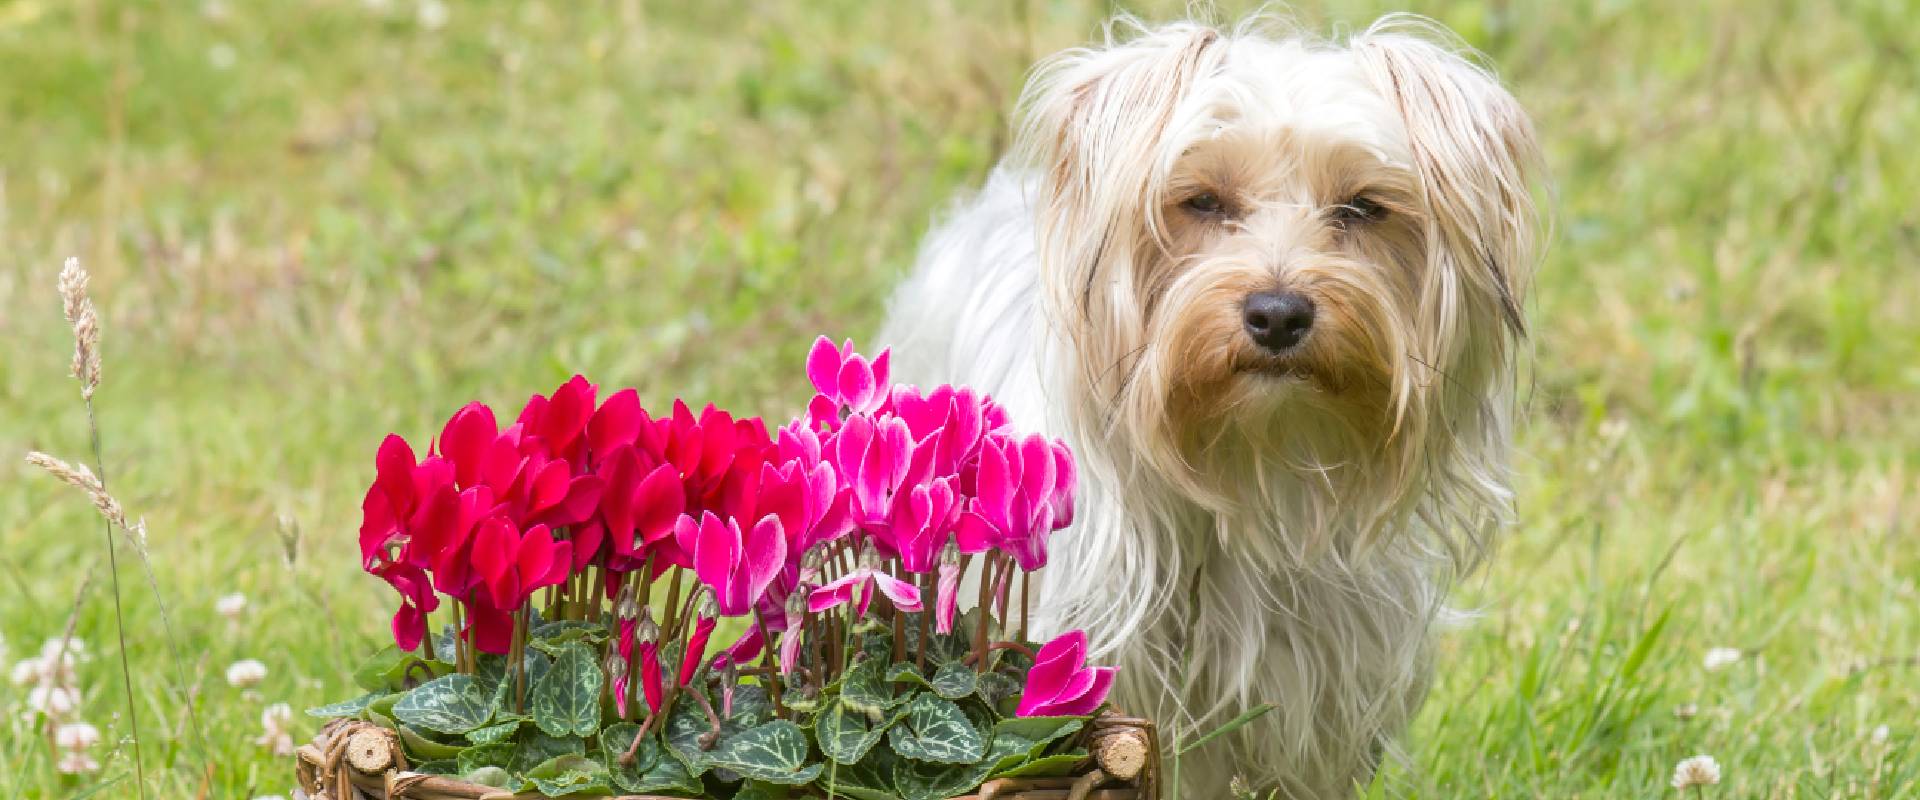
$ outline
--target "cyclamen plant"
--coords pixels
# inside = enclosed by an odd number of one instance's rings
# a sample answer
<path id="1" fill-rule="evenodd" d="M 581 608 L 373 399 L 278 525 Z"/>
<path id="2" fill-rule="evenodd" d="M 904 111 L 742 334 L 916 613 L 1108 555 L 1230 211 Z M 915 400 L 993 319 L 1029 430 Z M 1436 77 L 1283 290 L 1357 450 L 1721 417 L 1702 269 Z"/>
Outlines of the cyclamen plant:
<path id="1" fill-rule="evenodd" d="M 964 794 L 993 777 L 1059 775 L 1083 761 L 1070 738 L 1103 703 L 1114 669 L 1085 666 L 1086 638 L 1076 630 L 1041 646 L 1028 641 L 1027 577 L 1047 564 L 1047 538 L 1073 520 L 1074 460 L 1063 443 L 1013 431 L 1004 408 L 966 388 L 893 385 L 886 351 L 870 360 L 822 337 L 805 363 L 815 394 L 802 415 L 776 430 L 709 406 L 696 416 L 684 402 L 655 419 L 629 387 L 606 396 L 580 375 L 529 402 L 504 430 L 490 407 L 474 402 L 454 413 L 422 458 L 397 434 L 381 443 L 358 537 L 363 567 L 399 592 L 393 643 L 356 674 L 367 695 L 308 712 L 319 717 L 359 716 L 397 730 L 420 771 L 547 795 L 625 792 L 710 797 L 780 796 L 771 786 L 812 786 L 815 795 L 920 800 Z M 973 610 L 959 614 L 960 577 L 971 570 L 979 579 Z"/>

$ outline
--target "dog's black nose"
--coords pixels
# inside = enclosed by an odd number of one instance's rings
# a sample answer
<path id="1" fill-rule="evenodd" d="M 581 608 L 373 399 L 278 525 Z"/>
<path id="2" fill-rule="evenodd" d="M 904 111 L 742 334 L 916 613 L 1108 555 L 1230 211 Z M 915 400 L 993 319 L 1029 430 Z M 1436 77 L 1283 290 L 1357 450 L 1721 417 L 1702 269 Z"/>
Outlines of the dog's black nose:
<path id="1" fill-rule="evenodd" d="M 1297 345 L 1305 338 L 1313 325 L 1315 310 L 1313 302 L 1304 295 L 1292 292 L 1272 293 L 1261 292 L 1246 296 L 1243 312 L 1244 326 L 1250 337 L 1261 347 L 1271 353 L 1280 353 Z"/>

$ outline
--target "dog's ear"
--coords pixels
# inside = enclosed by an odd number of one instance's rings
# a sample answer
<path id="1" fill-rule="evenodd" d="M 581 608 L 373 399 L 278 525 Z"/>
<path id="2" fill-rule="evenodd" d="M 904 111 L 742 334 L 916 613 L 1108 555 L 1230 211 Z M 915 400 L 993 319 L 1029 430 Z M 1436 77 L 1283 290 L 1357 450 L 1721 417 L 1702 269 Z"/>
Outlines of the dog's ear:
<path id="1" fill-rule="evenodd" d="M 1123 246 L 1117 237 L 1134 235 L 1118 227 L 1145 214 L 1148 229 L 1157 228 L 1157 182 L 1173 156 L 1165 146 L 1180 121 L 1179 107 L 1194 85 L 1215 69 L 1223 53 L 1218 30 L 1185 22 L 1152 29 L 1124 17 L 1114 24 L 1136 29 L 1133 37 L 1110 45 L 1065 51 L 1038 66 L 1021 96 L 1016 150 L 1020 158 L 1043 177 L 1038 203 L 1043 268 L 1055 273 L 1051 285 L 1080 287 L 1079 296 L 1062 298 L 1084 314 L 1093 314 L 1095 271 L 1105 248 Z"/>
<path id="2" fill-rule="evenodd" d="M 1434 257 L 1454 260 L 1465 280 L 1479 284 L 1480 296 L 1497 298 L 1498 311 L 1513 335 L 1525 335 L 1523 305 L 1542 233 L 1530 185 L 1540 157 L 1531 122 L 1519 104 L 1487 70 L 1462 57 L 1454 36 L 1436 23 L 1410 16 L 1389 16 L 1379 21 L 1352 41 L 1353 52 L 1375 88 L 1396 105 L 1403 122 L 1428 209 L 1428 245 Z"/>

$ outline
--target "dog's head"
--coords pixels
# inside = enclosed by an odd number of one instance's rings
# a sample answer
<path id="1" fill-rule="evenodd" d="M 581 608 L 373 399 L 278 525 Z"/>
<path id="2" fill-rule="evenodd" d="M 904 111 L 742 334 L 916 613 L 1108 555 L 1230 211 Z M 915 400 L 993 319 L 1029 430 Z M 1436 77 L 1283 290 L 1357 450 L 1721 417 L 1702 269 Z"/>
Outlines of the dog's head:
<path id="1" fill-rule="evenodd" d="M 1074 370 L 1082 421 L 1207 508 L 1283 520 L 1292 528 L 1277 538 L 1291 557 L 1352 549 L 1411 514 L 1447 513 L 1448 492 L 1479 508 L 1504 504 L 1506 428 L 1515 344 L 1524 334 L 1523 300 L 1540 236 L 1528 178 L 1537 150 L 1526 114 L 1490 73 L 1461 57 L 1436 24 L 1395 17 L 1341 44 L 1247 27 L 1231 32 L 1185 23 L 1147 30 L 1101 48 L 1069 51 L 1040 66 L 1023 97 L 1019 148 L 1040 176 L 1039 245 L 1050 320 Z"/>

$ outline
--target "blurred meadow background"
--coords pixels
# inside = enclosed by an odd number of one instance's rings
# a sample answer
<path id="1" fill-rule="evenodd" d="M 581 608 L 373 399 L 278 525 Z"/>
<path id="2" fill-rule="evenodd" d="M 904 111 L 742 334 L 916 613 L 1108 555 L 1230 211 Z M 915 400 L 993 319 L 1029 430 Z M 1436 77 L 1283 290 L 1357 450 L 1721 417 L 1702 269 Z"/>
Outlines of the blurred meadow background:
<path id="1" fill-rule="evenodd" d="M 1006 144 L 1011 101 L 1034 58 L 1097 37 L 1106 2 L 447 2 L 443 0 L 0 0 L 0 455 L 0 626 L 13 664 L 74 623 L 87 648 L 80 715 L 106 732 L 97 773 L 60 775 L 49 742 L 22 718 L 30 689 L 0 685 L 0 797 L 133 796 L 104 540 L 87 500 L 18 460 L 30 448 L 80 460 L 89 446 L 54 279 L 65 256 L 84 259 L 104 321 L 105 376 L 97 399 L 111 490 L 150 527 L 150 560 L 176 636 L 171 648 L 146 578 L 123 546 L 120 574 L 150 796 L 240 798 L 289 792 L 292 762 L 255 743 L 266 704 L 291 703 L 296 741 L 318 726 L 297 710 L 351 695 L 350 669 L 385 638 L 394 595 L 358 569 L 353 536 L 377 441 L 390 430 L 420 440 L 470 398 L 509 408 L 577 371 L 663 407 L 674 395 L 782 417 L 798 409 L 804 348 L 816 333 L 869 338 L 933 214 L 982 178 Z M 1710 797 L 1913 797 L 1920 788 L 1913 746 L 1920 710 L 1920 267 L 1920 52 L 1920 10 L 1907 2 L 1303 2 L 1290 9 L 1313 32 L 1353 31 L 1388 9 L 1433 15 L 1487 54 L 1535 117 L 1549 153 L 1558 231 L 1536 295 L 1517 527 L 1492 565 L 1460 590 L 1478 619 L 1446 636 L 1438 686 L 1407 742 L 1413 756 L 1369 787 L 1379 797 L 1650 797 L 1663 795 L 1679 758 L 1710 753 L 1725 771 Z M 227 665 L 261 660 L 266 679 L 248 691 L 227 684 Z M 193 737 L 181 689 L 195 695 L 205 747 Z M 1151 2 L 1126 8 L 1162 20 L 1183 7 Z M 230 592 L 248 601 L 236 620 L 214 612 Z"/>

